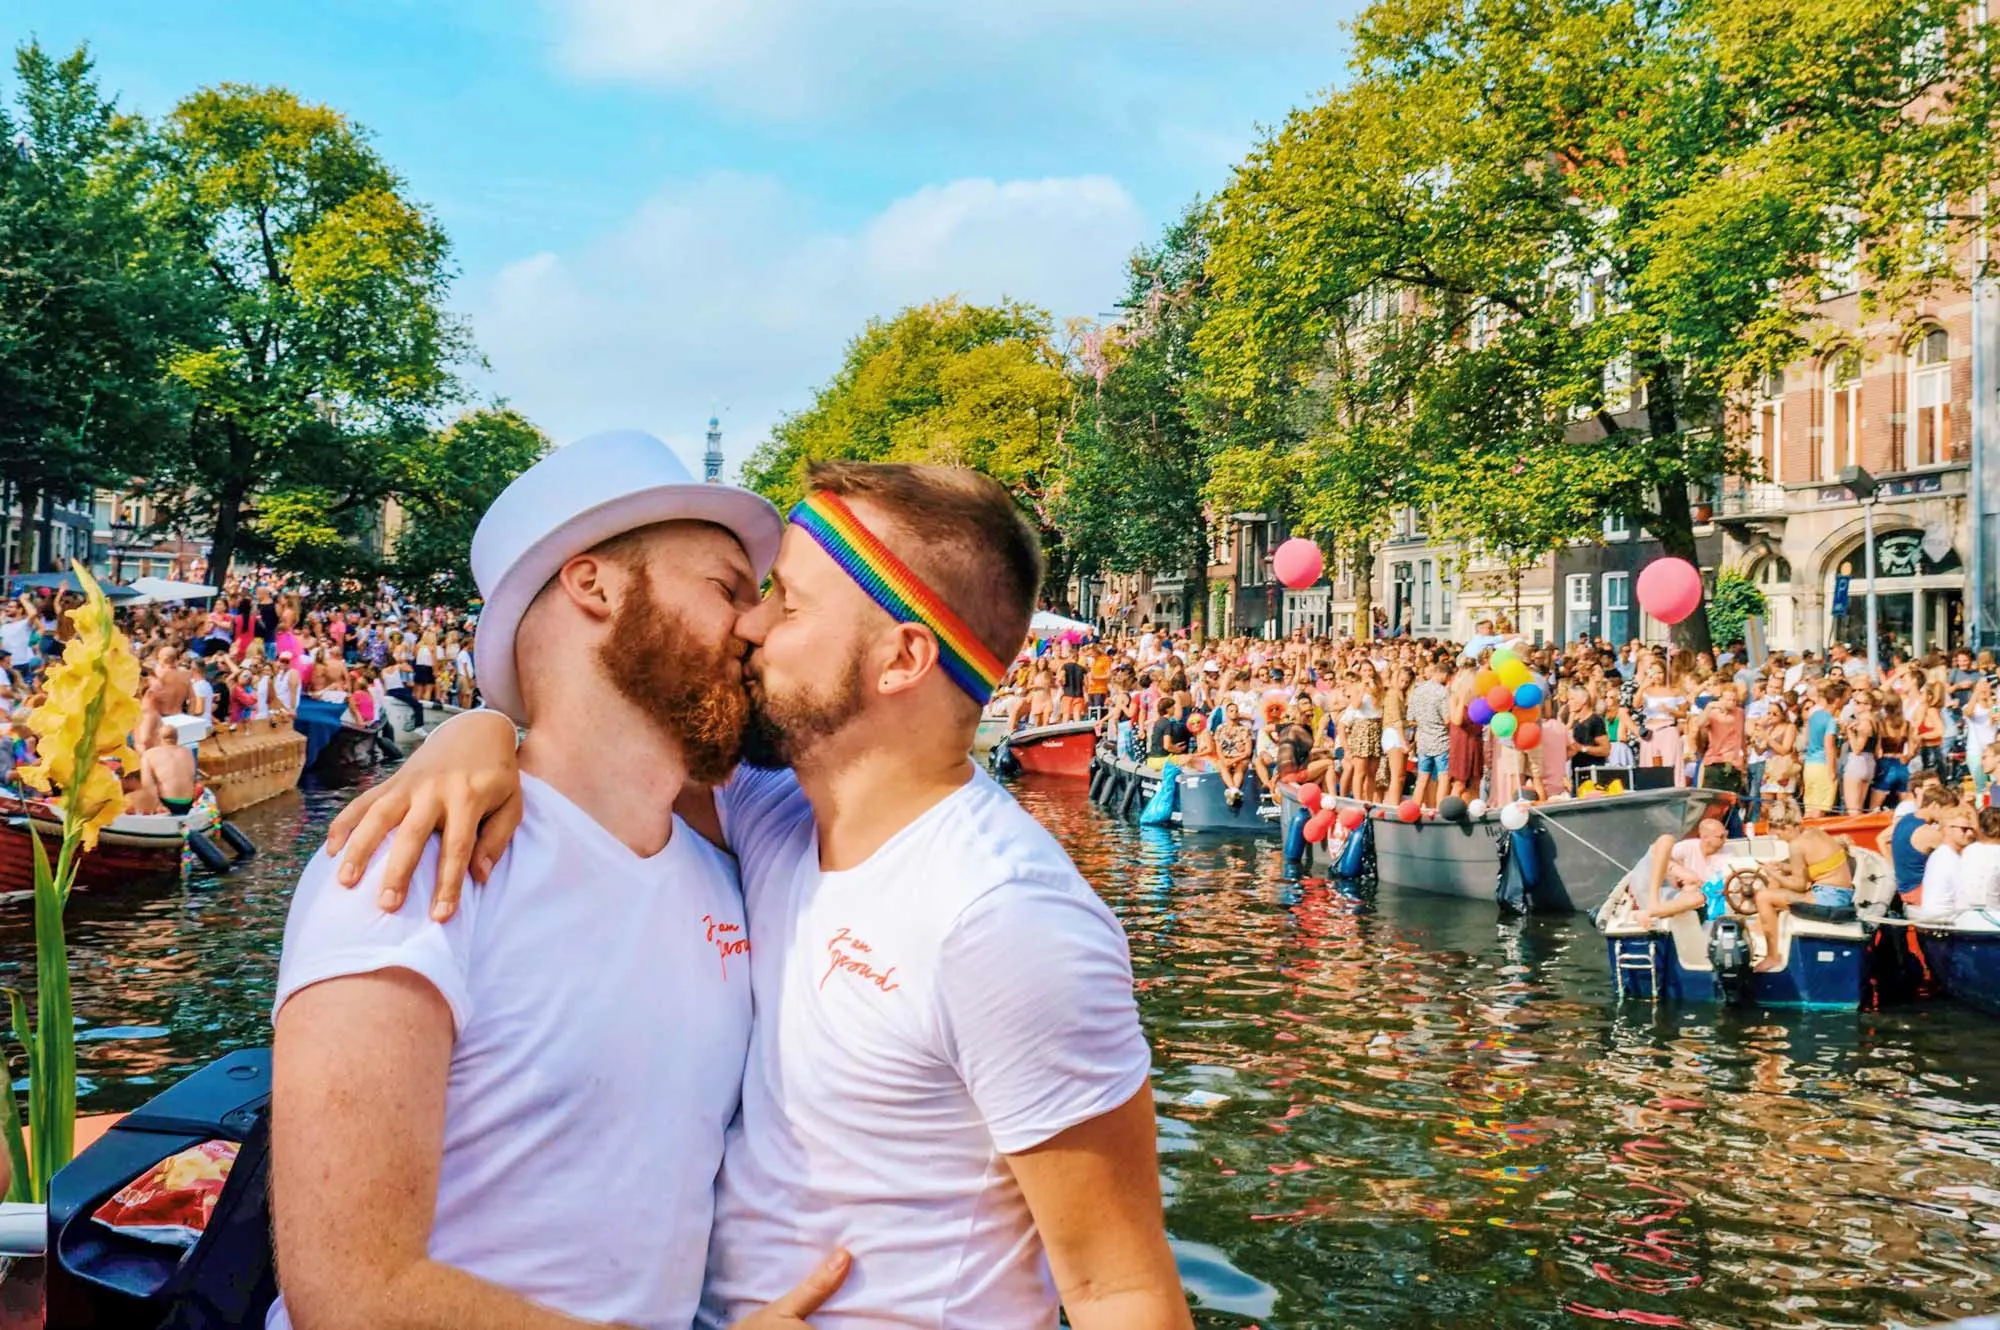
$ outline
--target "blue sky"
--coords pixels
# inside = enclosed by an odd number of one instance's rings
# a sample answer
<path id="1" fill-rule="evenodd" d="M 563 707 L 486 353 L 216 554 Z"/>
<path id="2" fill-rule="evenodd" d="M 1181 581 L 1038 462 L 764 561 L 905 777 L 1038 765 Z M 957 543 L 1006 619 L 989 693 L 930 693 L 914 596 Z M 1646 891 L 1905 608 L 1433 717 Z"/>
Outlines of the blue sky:
<path id="1" fill-rule="evenodd" d="M 867 317 L 941 295 L 1029 300 L 1062 317 L 1105 313 L 1123 286 L 1123 258 L 1197 195 L 1219 187 L 1259 130 L 1339 77 L 1354 0 L 1096 0 L 1011 0 L 1003 6 L 916 0 L 235 0 L 10 0 L 0 34 L 63 49 L 88 40 L 104 83 L 127 107 L 158 115 L 193 87 L 224 81 L 281 84 L 357 119 L 453 237 L 462 274 L 455 297 L 489 363 L 479 390 L 512 400 L 560 441 L 602 428 L 641 426 L 675 442 L 692 463 L 705 417 L 720 411 L 732 465 L 786 412 L 803 407 Z"/>

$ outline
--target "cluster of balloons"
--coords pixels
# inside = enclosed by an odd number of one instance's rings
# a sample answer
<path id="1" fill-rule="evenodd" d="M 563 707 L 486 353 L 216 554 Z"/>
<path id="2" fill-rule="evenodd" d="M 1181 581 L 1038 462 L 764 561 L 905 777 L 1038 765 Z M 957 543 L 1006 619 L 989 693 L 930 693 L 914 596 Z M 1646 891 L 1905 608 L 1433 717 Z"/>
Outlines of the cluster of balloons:
<path id="1" fill-rule="evenodd" d="M 1509 648 L 1503 647 L 1494 653 L 1489 668 L 1480 671 L 1474 682 L 1478 694 L 1468 706 L 1468 718 L 1473 724 L 1488 727 L 1502 743 L 1524 751 L 1533 751 L 1541 743 L 1540 715 L 1547 696 L 1546 683 Z"/>
<path id="2" fill-rule="evenodd" d="M 1310 815 L 1306 821 L 1303 834 L 1308 842 L 1317 844 L 1327 839 L 1336 825 L 1344 832 L 1351 832 L 1363 822 L 1365 815 L 1361 805 L 1351 804 L 1341 807 L 1326 802 L 1323 790 L 1317 783 L 1306 783 L 1299 788 L 1298 797 L 1300 804 Z"/>

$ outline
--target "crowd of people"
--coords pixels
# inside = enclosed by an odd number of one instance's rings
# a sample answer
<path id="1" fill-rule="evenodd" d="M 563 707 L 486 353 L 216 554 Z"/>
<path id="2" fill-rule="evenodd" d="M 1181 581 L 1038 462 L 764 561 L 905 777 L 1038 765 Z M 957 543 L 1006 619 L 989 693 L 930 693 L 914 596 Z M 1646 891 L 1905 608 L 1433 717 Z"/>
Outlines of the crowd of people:
<path id="1" fill-rule="evenodd" d="M 1914 777 L 1927 773 L 1983 802 L 2000 769 L 2000 671 L 1991 652 L 1896 656 L 1873 668 L 1842 645 L 1751 663 L 1740 641 L 1714 653 L 1581 638 L 1563 647 L 1523 641 L 1505 619 L 1479 622 L 1477 635 L 1463 645 L 1424 638 L 1342 642 L 1297 631 L 1283 639 L 1201 639 L 1186 632 L 1114 632 L 1084 642 L 1054 641 L 1017 665 L 992 710 L 1018 727 L 1091 717 L 1128 757 L 1212 761 L 1235 789 L 1252 770 L 1268 791 L 1280 777 L 1313 780 L 1344 797 L 1394 804 L 1409 796 L 1430 808 L 1445 796 L 1542 800 L 1629 788 L 1638 779 L 1727 790 L 1740 795 L 1752 820 L 1770 798 L 1790 797 L 1810 816 L 1871 812 L 1909 794 Z M 1495 651 L 1508 645 L 1538 674 L 1545 691 L 1534 748 L 1518 749 L 1472 721 L 1475 682 Z"/>
<path id="2" fill-rule="evenodd" d="M 388 583 L 367 591 L 330 592 L 301 586 L 276 571 L 262 570 L 230 579 L 208 607 L 164 602 L 114 607 L 115 618 L 141 664 L 141 722 L 131 739 L 141 765 L 127 774 L 128 806 L 133 812 L 184 811 L 196 780 L 194 756 L 180 746 L 171 718 L 190 715 L 217 727 L 295 715 L 304 697 L 339 706 L 344 720 L 364 727 L 392 714 L 391 699 L 403 704 L 403 728 L 423 724 L 433 708 L 474 706 L 478 694 L 472 651 L 474 619 L 452 611 L 413 604 Z M 46 587 L 21 591 L 0 610 L 0 784 L 10 783 L 14 767 L 34 760 L 33 739 L 25 720 L 41 699 L 46 672 L 74 631 L 68 612 L 82 600 L 79 592 Z"/>

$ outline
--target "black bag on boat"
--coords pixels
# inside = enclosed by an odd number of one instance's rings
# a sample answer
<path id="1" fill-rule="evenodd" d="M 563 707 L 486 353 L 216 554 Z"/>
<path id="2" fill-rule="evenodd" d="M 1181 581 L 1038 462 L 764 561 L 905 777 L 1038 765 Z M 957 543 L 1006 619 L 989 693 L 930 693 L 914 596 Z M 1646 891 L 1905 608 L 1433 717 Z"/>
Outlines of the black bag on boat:
<path id="1" fill-rule="evenodd" d="M 182 1261 L 163 1295 L 170 1309 L 159 1330 L 233 1330 L 237 1327 L 261 1327 L 278 1292 L 268 1198 L 270 1138 L 268 1113 L 262 1113 L 243 1141 L 202 1237 Z"/>

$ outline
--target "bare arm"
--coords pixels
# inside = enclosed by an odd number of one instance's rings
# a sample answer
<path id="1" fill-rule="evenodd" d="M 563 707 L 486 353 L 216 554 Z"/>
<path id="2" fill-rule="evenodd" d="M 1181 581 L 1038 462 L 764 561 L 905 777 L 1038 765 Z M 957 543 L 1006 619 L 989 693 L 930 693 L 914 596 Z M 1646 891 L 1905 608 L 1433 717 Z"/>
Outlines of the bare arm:
<path id="1" fill-rule="evenodd" d="M 1062 1132 L 1041 1145 L 1006 1157 L 1042 1239 L 1069 1323 L 1079 1330 L 1184 1330 L 1192 1324 L 1177 1268 L 1165 1237 L 1156 1151 L 1156 1127 L 1151 1086 L 1145 1085 L 1121 1107 Z"/>
<path id="2" fill-rule="evenodd" d="M 390 779 L 363 793 L 344 809 L 329 828 L 326 851 L 343 854 L 339 881 L 350 888 L 359 882 L 373 855 L 390 832 L 401 829 L 381 870 L 381 896 L 384 909 L 399 909 L 424 843 L 432 832 L 442 830 L 437 889 L 433 897 L 433 917 L 442 920 L 454 913 L 467 869 L 477 881 L 484 882 L 520 822 L 522 806 L 512 723 L 499 713 L 478 711 L 442 724 Z"/>
<path id="3" fill-rule="evenodd" d="M 273 1219 L 281 1282 L 292 1323 L 303 1330 L 563 1330 L 588 1324 L 540 1306 L 497 1286 L 427 1258 L 442 1152 L 446 1089 L 453 1038 L 451 1011 L 435 987 L 408 970 L 394 969 L 313 984 L 286 1001 L 277 1018 L 273 1068 Z"/>

